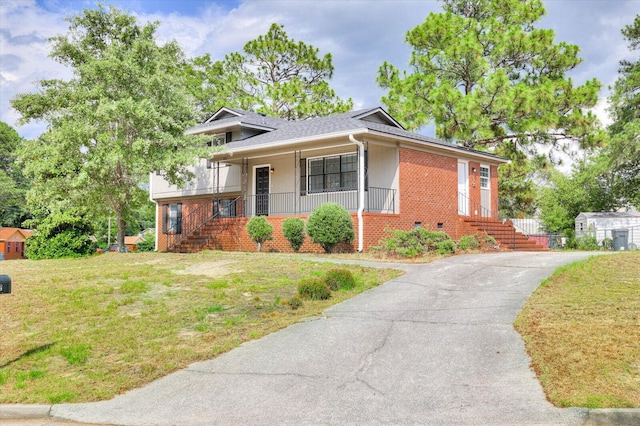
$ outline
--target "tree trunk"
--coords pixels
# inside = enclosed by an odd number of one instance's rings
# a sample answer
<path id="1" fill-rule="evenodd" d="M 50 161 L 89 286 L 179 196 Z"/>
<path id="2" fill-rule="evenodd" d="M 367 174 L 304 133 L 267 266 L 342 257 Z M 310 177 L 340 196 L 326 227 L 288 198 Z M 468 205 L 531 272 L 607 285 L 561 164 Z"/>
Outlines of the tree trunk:
<path id="1" fill-rule="evenodd" d="M 118 226 L 117 237 L 118 252 L 121 253 L 125 252 L 126 248 L 125 243 L 126 225 L 126 221 L 123 217 L 121 212 L 117 212 L 117 222 Z"/>

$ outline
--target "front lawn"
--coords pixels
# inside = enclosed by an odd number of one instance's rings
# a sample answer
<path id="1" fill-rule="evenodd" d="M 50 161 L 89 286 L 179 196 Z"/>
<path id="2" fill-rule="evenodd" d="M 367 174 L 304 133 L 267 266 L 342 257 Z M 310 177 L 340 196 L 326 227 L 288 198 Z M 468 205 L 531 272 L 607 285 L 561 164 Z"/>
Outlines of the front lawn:
<path id="1" fill-rule="evenodd" d="M 535 291 L 516 320 L 516 328 L 523 337 L 534 368 L 550 401 L 559 407 L 618 408 L 640 407 L 640 251 L 599 256 L 561 268 Z"/>
<path id="2" fill-rule="evenodd" d="M 249 340 L 258 338 L 310 316 L 317 315 L 330 306 L 401 274 L 398 270 L 368 268 L 352 265 L 339 265 L 303 260 L 301 256 L 259 253 L 204 252 L 195 254 L 139 253 L 109 253 L 85 259 L 46 260 L 39 261 L 21 260 L 0 262 L 0 274 L 8 274 L 12 280 L 12 295 L 0 295 L 0 403 L 54 403 L 104 400 L 124 391 L 141 386 L 193 362 L 212 358 Z M 350 269 L 357 281 L 355 289 L 335 291 L 328 301 L 305 301 L 300 309 L 293 310 L 286 302 L 297 293 L 297 283 L 302 277 L 323 276 L 326 271 L 336 267 Z"/>

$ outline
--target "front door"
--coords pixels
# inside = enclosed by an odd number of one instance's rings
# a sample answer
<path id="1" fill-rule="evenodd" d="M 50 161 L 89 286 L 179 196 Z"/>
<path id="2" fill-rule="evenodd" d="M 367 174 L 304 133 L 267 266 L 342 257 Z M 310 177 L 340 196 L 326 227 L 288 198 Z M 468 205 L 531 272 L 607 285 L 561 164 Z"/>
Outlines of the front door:
<path id="1" fill-rule="evenodd" d="M 270 170 L 269 165 L 265 167 L 260 167 L 255 169 L 255 184 L 256 204 L 256 208 L 255 212 L 256 216 L 268 216 L 269 212 L 269 184 Z"/>
<path id="2" fill-rule="evenodd" d="M 468 180 L 468 163 L 464 162 L 458 162 L 458 214 L 462 216 L 469 216 L 469 203 Z"/>
<path id="3" fill-rule="evenodd" d="M 492 217 L 491 204 L 491 199 L 490 176 L 490 170 L 489 166 L 481 165 L 480 170 L 480 176 L 481 198 L 481 208 L 483 217 Z"/>

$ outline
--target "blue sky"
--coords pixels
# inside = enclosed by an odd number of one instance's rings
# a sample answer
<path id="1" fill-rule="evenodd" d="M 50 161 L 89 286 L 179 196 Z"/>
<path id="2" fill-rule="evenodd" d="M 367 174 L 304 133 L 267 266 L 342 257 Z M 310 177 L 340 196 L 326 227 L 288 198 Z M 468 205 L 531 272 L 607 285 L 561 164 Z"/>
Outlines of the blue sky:
<path id="1" fill-rule="evenodd" d="M 381 105 L 380 98 L 384 93 L 375 82 L 376 72 L 384 60 L 388 61 L 399 67 L 406 67 L 411 51 L 404 41 L 405 33 L 424 21 L 428 13 L 441 11 L 441 5 L 435 0 L 250 0 L 227 1 L 197 0 L 112 0 L 106 2 L 133 13 L 141 22 L 160 21 L 157 35 L 160 42 L 176 39 L 189 58 L 209 52 L 214 59 L 221 59 L 225 54 L 241 50 L 245 43 L 267 32 L 273 21 L 284 25 L 289 36 L 319 48 L 321 54 L 332 53 L 335 70 L 331 85 L 342 98 L 353 98 L 356 109 Z M 0 0 L 0 120 L 14 126 L 22 136 L 33 139 L 46 129 L 45 123 L 32 123 L 18 127 L 19 114 L 10 108 L 9 101 L 15 94 L 35 91 L 34 81 L 52 78 L 68 79 L 72 76 L 69 70 L 48 58 L 48 37 L 66 33 L 68 23 L 63 18 L 87 8 L 95 8 L 98 2 L 91 0 Z M 607 87 L 616 80 L 619 59 L 632 57 L 620 33 L 620 29 L 633 21 L 634 16 L 640 12 L 640 0 L 544 0 L 547 15 L 536 25 L 541 28 L 552 28 L 556 34 L 556 41 L 564 41 L 579 45 L 584 62 L 569 75 L 577 85 L 596 76 L 604 85 L 596 112 L 603 121 L 607 122 L 606 105 Z M 423 132 L 432 136 L 433 129 L 426 128 Z"/>

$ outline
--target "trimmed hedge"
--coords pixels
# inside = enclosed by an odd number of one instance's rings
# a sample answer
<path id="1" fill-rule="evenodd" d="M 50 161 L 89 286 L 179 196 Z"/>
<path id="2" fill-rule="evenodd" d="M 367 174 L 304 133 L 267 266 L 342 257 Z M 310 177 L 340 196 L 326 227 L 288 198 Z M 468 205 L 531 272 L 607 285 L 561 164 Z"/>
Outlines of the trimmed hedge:
<path id="1" fill-rule="evenodd" d="M 331 298 L 331 293 L 329 289 L 324 282 L 320 279 L 316 277 L 308 277 L 301 280 L 298 286 L 298 292 L 301 298 L 305 299 L 316 300 L 323 300 Z"/>
<path id="2" fill-rule="evenodd" d="M 318 244 L 324 249 L 326 253 L 331 253 L 336 245 L 340 243 L 351 243 L 355 238 L 355 233 L 353 227 L 353 221 L 348 211 L 343 207 L 335 203 L 326 203 L 314 209 L 308 219 L 307 226 L 307 232 L 312 241 Z"/>
<path id="3" fill-rule="evenodd" d="M 330 269 L 326 274 L 324 278 L 324 282 L 330 290 L 335 291 L 341 289 L 346 290 L 354 288 L 356 283 L 352 273 L 346 269 Z"/>

